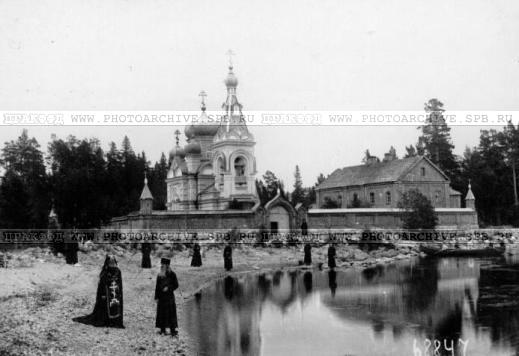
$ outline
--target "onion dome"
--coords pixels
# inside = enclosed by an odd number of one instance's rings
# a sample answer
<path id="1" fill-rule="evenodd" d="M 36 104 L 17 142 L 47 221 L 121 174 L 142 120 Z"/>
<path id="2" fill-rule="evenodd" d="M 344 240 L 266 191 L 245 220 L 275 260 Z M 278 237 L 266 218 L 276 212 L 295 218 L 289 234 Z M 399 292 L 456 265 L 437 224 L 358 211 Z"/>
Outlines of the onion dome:
<path id="1" fill-rule="evenodd" d="M 238 84 L 238 80 L 234 73 L 233 72 L 233 67 L 231 64 L 229 67 L 229 72 L 227 77 L 224 81 L 225 85 L 229 88 L 230 87 L 236 87 Z"/>
<path id="2" fill-rule="evenodd" d="M 200 116 L 199 121 L 196 125 L 192 125 L 186 126 L 185 131 L 184 130 L 186 137 L 190 138 L 201 136 L 208 136 L 213 137 L 217 132 L 219 127 L 216 123 L 216 121 L 213 123 L 210 122 L 208 117 L 206 113 L 202 112 Z"/>
<path id="3" fill-rule="evenodd" d="M 185 154 L 188 155 L 201 154 L 201 147 L 199 143 L 195 141 L 192 141 L 185 146 Z"/>
<path id="4" fill-rule="evenodd" d="M 181 147 L 177 145 L 171 150 L 169 154 L 171 159 L 172 159 L 175 157 L 184 158 L 186 154 L 184 148 Z"/>

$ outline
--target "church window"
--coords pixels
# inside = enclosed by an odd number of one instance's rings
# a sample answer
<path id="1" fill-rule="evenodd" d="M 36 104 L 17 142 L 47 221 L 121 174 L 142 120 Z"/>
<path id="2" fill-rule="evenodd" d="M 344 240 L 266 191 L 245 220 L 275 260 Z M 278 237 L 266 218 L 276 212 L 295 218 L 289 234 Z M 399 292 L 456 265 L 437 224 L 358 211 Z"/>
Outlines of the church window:
<path id="1" fill-rule="evenodd" d="M 391 192 L 386 192 L 386 205 L 390 205 L 391 203 Z"/>
<path id="2" fill-rule="evenodd" d="M 421 176 L 425 176 L 426 175 L 426 171 L 425 167 L 421 167 Z"/>
<path id="3" fill-rule="evenodd" d="M 369 195 L 370 199 L 370 203 L 374 204 L 375 202 L 375 194 L 374 192 L 370 192 Z"/>
<path id="4" fill-rule="evenodd" d="M 236 176 L 243 176 L 245 175 L 245 171 L 246 163 L 244 158 L 242 157 L 238 157 L 235 161 L 234 165 L 235 171 Z"/>

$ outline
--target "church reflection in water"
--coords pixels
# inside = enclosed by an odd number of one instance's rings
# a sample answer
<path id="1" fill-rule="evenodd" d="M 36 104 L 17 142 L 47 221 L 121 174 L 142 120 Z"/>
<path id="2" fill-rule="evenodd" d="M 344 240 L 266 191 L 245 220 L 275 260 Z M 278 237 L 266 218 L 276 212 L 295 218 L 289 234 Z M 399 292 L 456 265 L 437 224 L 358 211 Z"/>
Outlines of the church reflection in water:
<path id="1" fill-rule="evenodd" d="M 185 305 L 183 325 L 193 340 L 199 355 L 275 355 L 277 351 L 291 349 L 291 339 L 299 339 L 299 344 L 312 343 L 324 337 L 317 332 L 323 328 L 338 329 L 350 330 L 342 340 L 335 340 L 331 331 L 325 334 L 326 342 L 323 347 L 330 347 L 329 351 L 321 354 L 335 354 L 333 346 L 350 354 L 398 354 L 396 350 L 412 343 L 414 339 L 446 340 L 454 346 L 456 354 L 462 355 L 460 340 L 468 340 L 469 354 L 514 354 L 519 351 L 519 271 L 515 266 L 469 259 L 453 259 L 433 260 L 423 259 L 416 263 L 375 267 L 362 271 L 280 271 L 249 276 L 232 277 L 228 276 L 205 289 Z M 363 349 L 357 340 L 369 337 L 374 341 L 372 350 Z M 291 319 L 303 320 L 293 331 L 288 328 Z M 440 350 L 440 354 L 451 355 L 450 351 Z M 275 338 L 276 333 L 284 336 Z M 283 349 L 282 343 L 288 343 Z"/>

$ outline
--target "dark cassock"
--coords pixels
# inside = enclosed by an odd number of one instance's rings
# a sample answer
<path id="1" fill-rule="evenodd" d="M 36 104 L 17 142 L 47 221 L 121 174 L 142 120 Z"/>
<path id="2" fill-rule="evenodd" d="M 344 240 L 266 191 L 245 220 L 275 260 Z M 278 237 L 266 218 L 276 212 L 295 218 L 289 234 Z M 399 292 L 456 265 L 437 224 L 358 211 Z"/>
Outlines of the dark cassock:
<path id="1" fill-rule="evenodd" d="M 336 255 L 336 250 L 334 246 L 332 245 L 330 245 L 328 249 L 328 264 L 329 268 L 335 268 L 336 266 L 336 259 L 335 261 Z"/>
<path id="2" fill-rule="evenodd" d="M 301 232 L 303 236 L 307 236 L 308 234 L 308 226 L 306 220 L 304 220 L 301 225 Z"/>
<path id="3" fill-rule="evenodd" d="M 306 265 L 310 265 L 312 264 L 311 251 L 311 245 L 307 243 L 304 247 L 304 264 Z"/>
<path id="4" fill-rule="evenodd" d="M 141 267 L 144 268 L 151 268 L 151 258 L 150 256 L 152 248 L 151 244 L 148 242 L 143 242 L 141 245 L 142 258 Z"/>
<path id="5" fill-rule="evenodd" d="M 123 321 L 123 292 L 121 271 L 117 266 L 117 262 L 114 256 L 107 256 L 100 274 L 96 297 L 96 302 L 92 314 L 84 317 L 75 318 L 74 320 L 80 322 L 100 327 L 106 326 L 113 327 L 124 328 Z"/>
<path id="6" fill-rule="evenodd" d="M 230 244 L 229 244 L 227 245 L 226 245 L 223 252 L 224 262 L 224 268 L 228 271 L 232 269 L 233 268 L 232 255 L 232 248 Z"/>
<path id="7" fill-rule="evenodd" d="M 195 243 L 193 247 L 193 254 L 191 262 L 191 266 L 194 267 L 198 267 L 202 266 L 201 248 L 199 244 L 197 243 Z"/>
<path id="8" fill-rule="evenodd" d="M 161 270 L 157 278 L 155 293 L 155 299 L 157 302 L 156 327 L 160 329 L 162 334 L 165 334 L 166 328 L 170 328 L 172 336 L 176 336 L 178 333 L 177 329 L 178 325 L 174 291 L 179 287 L 178 281 L 175 273 L 170 269 L 170 260 L 165 258 L 161 259 Z"/>
<path id="9" fill-rule="evenodd" d="M 79 243 L 76 241 L 72 241 L 67 243 L 66 244 L 65 251 L 65 255 L 66 263 L 69 264 L 77 264 L 78 262 L 78 257 Z"/>

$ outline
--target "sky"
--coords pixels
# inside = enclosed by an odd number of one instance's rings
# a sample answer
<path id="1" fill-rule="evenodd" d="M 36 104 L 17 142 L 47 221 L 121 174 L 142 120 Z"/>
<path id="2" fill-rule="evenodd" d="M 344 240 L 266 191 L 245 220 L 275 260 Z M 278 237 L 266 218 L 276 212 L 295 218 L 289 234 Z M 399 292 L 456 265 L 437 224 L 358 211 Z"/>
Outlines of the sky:
<path id="1" fill-rule="evenodd" d="M 225 99 L 224 79 L 227 73 L 227 50 L 233 49 L 234 71 L 239 80 L 238 97 L 246 110 L 421 110 L 428 99 L 439 98 L 448 110 L 519 110 L 519 2 L 512 0 L 368 0 L 198 1 L 114 0 L 108 1 L 58 0 L 0 0 L 0 110 L 199 110 L 199 91 L 206 90 L 208 110 L 217 110 Z M 329 174 L 337 168 L 360 163 L 366 148 L 379 157 L 393 145 L 402 156 L 405 146 L 416 142 L 419 133 L 415 126 L 403 127 L 251 127 L 256 139 L 256 156 L 260 175 L 269 169 L 291 186 L 295 164 L 300 165 L 305 185 L 312 185 L 319 173 Z M 149 159 L 154 160 L 174 146 L 174 127 L 118 127 L 70 127 L 60 128 L 30 127 L 29 132 L 45 147 L 53 132 L 63 139 L 70 134 L 80 137 L 98 137 L 106 148 L 111 140 L 120 143 L 124 135 L 128 135 L 136 151 L 145 151 Z M 458 154 L 478 143 L 480 127 L 452 127 L 452 137 Z M 21 128 L 0 126 L 0 144 L 19 135 Z"/>

